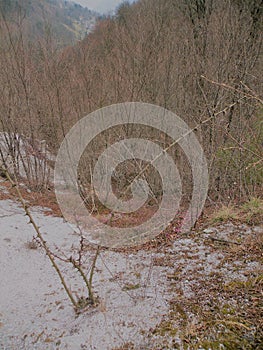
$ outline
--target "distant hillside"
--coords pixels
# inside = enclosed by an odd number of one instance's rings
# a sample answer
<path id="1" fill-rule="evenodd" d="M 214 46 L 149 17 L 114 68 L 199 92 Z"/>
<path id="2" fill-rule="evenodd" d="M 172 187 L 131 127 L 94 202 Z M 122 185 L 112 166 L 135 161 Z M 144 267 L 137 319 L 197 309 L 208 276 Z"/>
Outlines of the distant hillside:
<path id="1" fill-rule="evenodd" d="M 83 39 L 87 33 L 91 31 L 96 21 L 98 14 L 71 1 L 59 0 L 0 0 L 0 9 L 2 14 L 10 24 L 16 24 L 22 19 L 27 35 L 31 40 L 50 32 L 60 40 L 62 44 L 69 44 L 74 42 L 74 41 Z"/>

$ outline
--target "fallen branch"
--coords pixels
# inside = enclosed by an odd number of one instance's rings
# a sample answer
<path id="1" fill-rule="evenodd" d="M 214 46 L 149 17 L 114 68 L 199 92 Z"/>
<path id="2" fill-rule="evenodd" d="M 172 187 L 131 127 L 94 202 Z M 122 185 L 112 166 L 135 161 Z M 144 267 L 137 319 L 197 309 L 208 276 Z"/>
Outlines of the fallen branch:
<path id="1" fill-rule="evenodd" d="M 211 237 L 207 237 L 213 241 L 217 241 L 223 243 L 232 244 L 241 245 L 241 243 L 233 241 L 230 241 L 222 239 Z"/>

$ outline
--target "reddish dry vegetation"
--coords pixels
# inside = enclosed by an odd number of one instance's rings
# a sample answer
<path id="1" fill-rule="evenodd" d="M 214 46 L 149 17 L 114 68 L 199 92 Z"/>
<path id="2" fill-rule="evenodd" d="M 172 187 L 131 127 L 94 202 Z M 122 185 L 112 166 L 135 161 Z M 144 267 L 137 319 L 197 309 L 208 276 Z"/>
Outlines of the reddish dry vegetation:
<path id="1" fill-rule="evenodd" d="M 201 215 L 195 225 L 194 229 L 198 231 L 212 224 L 214 225 L 219 224 L 225 221 L 230 221 L 236 224 L 242 223 L 246 223 L 250 225 L 256 225 L 263 222 L 263 206 L 255 211 L 251 210 L 245 210 L 246 206 L 241 207 L 237 205 L 228 207 L 215 205 L 206 205 Z M 91 204 L 87 205 L 87 210 L 93 214 L 98 220 L 108 225 L 116 227 L 131 227 L 142 223 L 148 220 L 155 214 L 158 209 L 158 205 L 150 203 L 138 210 L 130 214 L 113 214 L 106 208 L 97 203 L 91 210 Z M 51 187 L 40 192 L 27 190 L 27 183 L 21 183 L 19 186 L 23 198 L 28 202 L 30 206 L 37 206 L 49 209 L 43 212 L 47 215 L 51 215 L 61 217 L 62 213 L 56 199 L 54 188 Z M 187 208 L 185 203 L 179 211 L 173 221 L 161 234 L 151 241 L 133 249 L 137 250 L 142 249 L 151 249 L 163 244 L 168 245 L 177 238 L 181 231 L 180 228 Z M 3 179 L 0 185 L 6 189 L 0 190 L 0 200 L 10 199 L 17 200 L 17 194 L 15 189 L 8 181 Z M 219 214 L 219 219 L 214 219 L 222 208 L 230 208 L 230 216 L 225 218 Z"/>
<path id="2" fill-rule="evenodd" d="M 29 203 L 30 206 L 37 206 L 49 209 L 49 210 L 44 211 L 46 215 L 62 216 L 58 203 L 57 203 L 55 194 L 53 190 L 51 189 L 42 190 L 41 192 L 31 191 L 27 189 L 26 185 L 22 184 L 23 185 L 19 185 L 19 188 L 23 197 L 25 201 Z M 17 193 L 14 187 L 10 183 L 8 180 L 1 182 L 1 187 L 4 187 L 5 189 L 1 189 L 0 194 L 0 200 L 4 200 L 8 199 L 17 200 Z"/>

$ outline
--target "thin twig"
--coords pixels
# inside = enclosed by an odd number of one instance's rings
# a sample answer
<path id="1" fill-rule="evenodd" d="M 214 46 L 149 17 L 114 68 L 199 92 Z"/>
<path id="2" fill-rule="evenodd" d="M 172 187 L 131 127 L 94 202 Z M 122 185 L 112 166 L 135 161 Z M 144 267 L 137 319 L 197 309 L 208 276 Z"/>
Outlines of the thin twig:
<path id="1" fill-rule="evenodd" d="M 259 103 L 263 105 L 263 100 L 259 97 L 249 88 L 241 81 L 240 83 L 244 86 L 250 91 L 253 93 L 251 94 L 247 93 L 243 91 L 233 87 L 229 85 L 224 83 L 220 83 L 212 80 L 208 78 L 203 75 L 201 75 L 202 78 L 215 85 L 220 86 L 229 90 L 231 90 L 236 92 L 242 94 L 247 97 L 250 98 L 257 100 Z"/>

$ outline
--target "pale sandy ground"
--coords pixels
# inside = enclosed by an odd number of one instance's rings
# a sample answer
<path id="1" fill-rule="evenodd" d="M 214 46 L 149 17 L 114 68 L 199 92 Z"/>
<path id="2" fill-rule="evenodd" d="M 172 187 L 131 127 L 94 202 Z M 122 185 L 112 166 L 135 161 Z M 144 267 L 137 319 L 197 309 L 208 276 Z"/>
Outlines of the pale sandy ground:
<path id="1" fill-rule="evenodd" d="M 214 251 L 200 241 L 196 241 L 192 238 L 180 238 L 174 242 L 173 246 L 159 253 L 141 251 L 137 253 L 126 253 L 102 252 L 98 260 L 94 281 L 94 288 L 102 301 L 98 307 L 77 317 L 55 273 L 42 249 L 31 250 L 27 245 L 34 233 L 19 204 L 9 200 L 1 200 L 0 205 L 0 328 L 0 349 L 7 350 L 30 349 L 67 349 L 71 350 L 86 349 L 106 350 L 122 346 L 126 343 L 134 343 L 137 349 L 167 349 L 158 344 L 159 340 L 151 335 L 151 331 L 169 313 L 169 300 L 177 297 L 171 291 L 168 275 L 180 267 L 182 279 L 178 282 L 185 296 L 190 299 L 195 296 L 194 287 L 201 281 L 196 278 L 194 271 L 200 271 L 204 280 L 218 267 L 224 256 L 222 252 Z M 40 208 L 33 208 L 34 216 L 42 232 L 52 247 L 56 245 L 69 256 L 78 244 L 78 237 L 62 219 L 44 215 Z M 239 268 L 235 265 L 219 267 L 228 280 L 235 278 L 244 279 L 248 271 L 255 271 L 261 267 L 253 262 Z M 62 269 L 71 288 L 80 295 L 84 293 L 82 281 L 68 264 L 63 264 Z M 236 228 L 231 224 L 223 227 L 221 231 L 212 229 L 203 233 L 204 237 L 216 233 L 223 239 Z M 249 234 L 249 227 L 240 227 L 240 236 Z M 136 290 L 123 290 L 126 285 L 138 285 Z M 152 259 L 161 259 L 162 263 L 154 264 Z M 87 251 L 87 267 L 90 256 L 94 253 Z"/>
<path id="2" fill-rule="evenodd" d="M 131 341 L 139 345 L 144 343 L 142 331 L 146 331 L 157 324 L 168 309 L 166 287 L 165 283 L 166 279 L 165 268 L 152 266 L 151 253 L 125 254 L 109 252 L 103 252 L 98 260 L 98 267 L 94 281 L 94 287 L 101 300 L 101 305 L 96 309 L 76 317 L 55 272 L 44 253 L 41 249 L 34 250 L 27 248 L 26 243 L 30 241 L 34 233 L 25 216 L 22 209 L 14 202 L 7 200 L 0 202 L 0 264 L 1 268 L 0 277 L 1 282 L 0 289 L 0 349 L 7 349 L 109 349 L 125 343 Z M 73 244 L 78 245 L 78 237 L 62 219 L 44 215 L 39 209 L 34 209 L 34 216 L 48 242 L 55 244 L 70 255 Z M 79 277 L 68 265 L 64 265 L 63 270 L 72 289 L 82 296 L 83 286 Z M 141 285 L 137 290 L 122 291 L 124 285 L 133 283 Z"/>

